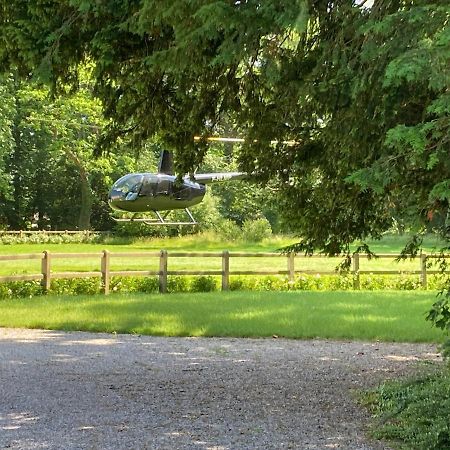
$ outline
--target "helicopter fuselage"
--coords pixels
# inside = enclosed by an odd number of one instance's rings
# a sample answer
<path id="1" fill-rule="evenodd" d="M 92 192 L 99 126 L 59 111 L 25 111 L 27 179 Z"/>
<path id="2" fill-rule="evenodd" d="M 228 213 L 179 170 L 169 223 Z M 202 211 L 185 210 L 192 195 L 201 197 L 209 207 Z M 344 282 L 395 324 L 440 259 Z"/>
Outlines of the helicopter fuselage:
<path id="1" fill-rule="evenodd" d="M 179 209 L 185 209 L 195 205 L 201 202 L 206 192 L 206 186 L 186 178 L 179 181 L 175 175 L 144 173 L 132 173 L 124 176 L 115 182 L 109 194 L 108 200 L 111 207 L 119 211 L 137 213 L 151 211 L 161 211 Z"/>

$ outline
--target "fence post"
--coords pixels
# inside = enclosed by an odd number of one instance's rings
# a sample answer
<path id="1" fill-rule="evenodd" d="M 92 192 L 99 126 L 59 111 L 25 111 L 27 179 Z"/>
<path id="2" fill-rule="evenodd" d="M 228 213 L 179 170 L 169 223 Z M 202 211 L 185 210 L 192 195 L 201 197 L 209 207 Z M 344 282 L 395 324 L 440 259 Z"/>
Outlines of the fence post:
<path id="1" fill-rule="evenodd" d="M 353 265 L 354 285 L 354 289 L 360 290 L 360 276 L 359 272 L 360 268 L 359 253 L 354 253 L 353 256 Z"/>
<path id="2" fill-rule="evenodd" d="M 229 251 L 223 251 L 222 254 L 222 291 L 225 291 L 229 289 Z"/>
<path id="3" fill-rule="evenodd" d="M 420 256 L 421 270 L 421 274 L 420 279 L 423 289 L 427 290 L 427 257 L 426 253 L 422 253 Z"/>
<path id="4" fill-rule="evenodd" d="M 50 252 L 46 250 L 46 251 L 43 252 L 43 258 L 41 262 L 41 272 L 43 277 L 42 280 L 41 284 L 45 292 L 49 292 L 51 285 L 51 257 Z"/>
<path id="5" fill-rule="evenodd" d="M 101 262 L 102 283 L 103 291 L 105 295 L 108 295 L 110 291 L 110 254 L 108 250 L 103 250 L 103 252 Z"/>
<path id="6" fill-rule="evenodd" d="M 289 252 L 287 256 L 288 270 L 288 276 L 289 282 L 293 282 L 292 283 L 295 281 L 295 255 L 293 252 Z"/>
<path id="7" fill-rule="evenodd" d="M 166 293 L 167 291 L 167 279 L 168 257 L 168 252 L 165 250 L 161 250 L 160 255 L 159 276 L 159 292 L 162 293 Z"/>

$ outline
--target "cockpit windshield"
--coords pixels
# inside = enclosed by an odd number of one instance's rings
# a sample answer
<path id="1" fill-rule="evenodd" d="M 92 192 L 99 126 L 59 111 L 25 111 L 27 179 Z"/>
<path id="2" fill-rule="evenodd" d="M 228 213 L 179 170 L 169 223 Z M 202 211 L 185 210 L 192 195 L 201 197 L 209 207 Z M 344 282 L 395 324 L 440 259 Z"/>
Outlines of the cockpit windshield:
<path id="1" fill-rule="evenodd" d="M 110 193 L 110 201 L 120 201 L 125 200 L 130 201 L 136 199 L 140 191 L 144 177 L 142 174 L 128 174 L 117 181 L 113 186 Z"/>
<path id="2" fill-rule="evenodd" d="M 124 194 L 128 194 L 130 192 L 134 193 L 138 193 L 143 181 L 143 175 L 139 174 L 131 174 L 125 176 L 121 178 L 113 185 L 112 189 L 116 191 L 121 192 Z"/>

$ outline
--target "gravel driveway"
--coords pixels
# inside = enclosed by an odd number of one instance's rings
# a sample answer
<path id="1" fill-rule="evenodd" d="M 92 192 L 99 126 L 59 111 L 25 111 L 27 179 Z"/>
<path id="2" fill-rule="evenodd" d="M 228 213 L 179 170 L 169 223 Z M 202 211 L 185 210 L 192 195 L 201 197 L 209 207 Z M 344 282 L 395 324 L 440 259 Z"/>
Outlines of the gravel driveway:
<path id="1" fill-rule="evenodd" d="M 4 329 L 0 330 L 0 449 L 200 449 L 234 450 L 247 449 L 377 449 L 388 448 L 366 439 L 367 414 L 355 404 L 355 391 L 375 385 L 384 379 L 413 372 L 423 360 L 440 361 L 434 346 L 415 344 L 383 344 L 325 341 L 300 341 L 277 339 L 176 338 Z"/>

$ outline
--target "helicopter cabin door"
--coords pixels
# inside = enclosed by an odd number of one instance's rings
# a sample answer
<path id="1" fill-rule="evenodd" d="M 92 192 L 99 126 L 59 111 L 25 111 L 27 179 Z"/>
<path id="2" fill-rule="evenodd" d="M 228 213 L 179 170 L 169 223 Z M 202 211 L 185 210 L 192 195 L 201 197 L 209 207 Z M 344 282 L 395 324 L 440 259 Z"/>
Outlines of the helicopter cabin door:
<path id="1" fill-rule="evenodd" d="M 157 184 L 156 195 L 167 195 L 171 194 L 172 190 L 172 180 L 167 176 L 158 176 L 158 182 Z"/>

